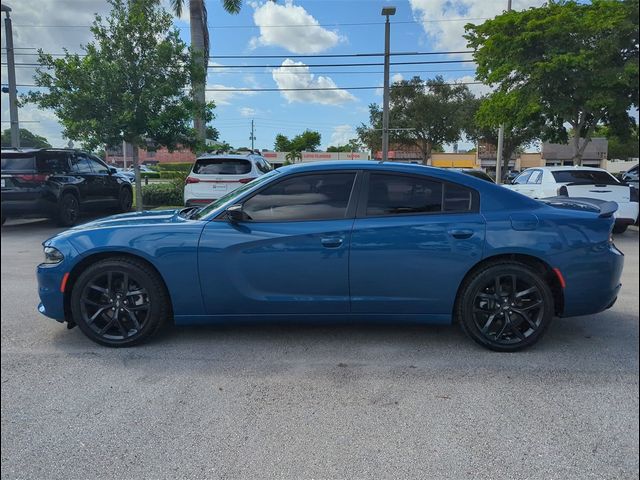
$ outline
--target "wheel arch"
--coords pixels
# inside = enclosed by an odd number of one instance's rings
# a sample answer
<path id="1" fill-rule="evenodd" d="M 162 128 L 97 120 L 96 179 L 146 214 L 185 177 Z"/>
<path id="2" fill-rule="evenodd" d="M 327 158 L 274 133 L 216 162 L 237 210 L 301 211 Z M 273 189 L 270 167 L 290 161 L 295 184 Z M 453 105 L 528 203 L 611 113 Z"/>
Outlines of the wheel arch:
<path id="1" fill-rule="evenodd" d="M 99 261 L 112 258 L 127 258 L 135 260 L 142 263 L 157 274 L 161 281 L 169 302 L 170 313 L 173 317 L 173 301 L 164 278 L 158 269 L 149 261 L 142 256 L 128 252 L 112 251 L 106 252 L 96 252 L 84 258 L 73 267 L 70 272 L 65 287 L 63 302 L 65 316 L 71 328 L 72 319 L 71 310 L 71 292 L 76 281 L 83 271 L 91 265 Z"/>
<path id="2" fill-rule="evenodd" d="M 60 190 L 60 193 L 58 197 L 58 201 L 60 201 L 65 194 L 71 194 L 75 196 L 80 206 L 83 200 L 80 194 L 80 192 L 78 188 L 73 186 L 66 186 Z"/>
<path id="3" fill-rule="evenodd" d="M 509 261 L 522 264 L 540 273 L 549 285 L 553 296 L 554 304 L 554 314 L 561 315 L 564 309 L 564 291 L 559 279 L 553 268 L 544 260 L 538 257 L 532 255 L 519 253 L 504 253 L 491 256 L 483 259 L 477 263 L 469 270 L 460 283 L 457 290 L 455 300 L 453 311 L 454 319 L 458 303 L 461 297 L 462 289 L 468 278 L 473 275 L 478 271 L 500 261 Z"/>

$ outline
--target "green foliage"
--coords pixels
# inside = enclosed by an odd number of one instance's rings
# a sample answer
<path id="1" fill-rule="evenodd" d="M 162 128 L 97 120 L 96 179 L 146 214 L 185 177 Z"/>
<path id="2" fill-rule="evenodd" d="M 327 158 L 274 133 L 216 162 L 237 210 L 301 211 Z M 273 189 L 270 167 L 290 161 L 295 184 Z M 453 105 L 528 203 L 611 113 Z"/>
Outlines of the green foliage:
<path id="1" fill-rule="evenodd" d="M 179 206 L 184 204 L 183 192 L 184 186 L 183 182 L 178 189 L 174 183 L 157 183 L 143 186 L 142 189 L 142 198 L 144 206 L 157 206 L 164 205 Z"/>
<path id="2" fill-rule="evenodd" d="M 469 110 L 470 103 L 473 98 L 467 86 L 447 84 L 439 75 L 435 79 L 424 82 L 417 76 L 409 80 L 395 82 L 390 92 L 390 100 L 389 123 L 390 129 L 407 129 L 390 132 L 390 144 L 417 146 L 423 154 L 423 162 L 426 164 L 434 146 L 460 141 L 463 132 L 469 129 L 472 117 Z M 377 104 L 370 104 L 370 126 L 362 125 L 357 129 L 361 141 L 374 151 L 381 149 L 382 121 L 382 112 Z"/>
<path id="3" fill-rule="evenodd" d="M 302 160 L 302 156 L 301 152 L 294 150 L 292 150 L 285 155 L 285 160 L 290 164 L 296 163 Z"/>
<path id="4" fill-rule="evenodd" d="M 169 172 L 173 172 L 177 171 L 182 172 L 188 172 L 192 169 L 193 163 L 187 162 L 173 162 L 171 163 L 160 163 L 156 165 L 156 169 L 160 172 L 161 178 L 164 173 Z"/>
<path id="5" fill-rule="evenodd" d="M 41 148 L 49 148 L 52 146 L 45 137 L 33 133 L 26 129 L 21 128 L 19 129 L 20 135 L 20 147 Z M 11 147 L 11 129 L 5 129 L 1 136 L 1 147 Z"/>
<path id="6" fill-rule="evenodd" d="M 297 135 L 290 140 L 284 135 L 280 134 L 276 135 L 274 147 L 274 150 L 281 152 L 294 151 L 298 152 L 307 151 L 312 152 L 317 150 L 321 143 L 321 134 L 316 131 L 307 130 L 302 133 Z"/>
<path id="7" fill-rule="evenodd" d="M 347 144 L 339 146 L 330 146 L 327 148 L 327 152 L 359 152 L 362 150 L 363 146 L 359 139 L 355 138 L 349 140 Z"/>
<path id="8" fill-rule="evenodd" d="M 603 122 L 620 131 L 628 130 L 633 121 L 627 111 L 638 104 L 638 0 L 594 0 L 590 3 L 562 0 L 550 2 L 538 8 L 507 12 L 479 25 L 468 24 L 466 37 L 477 64 L 476 76 L 480 81 L 497 86 L 497 90 L 479 112 L 480 117 L 491 114 L 493 124 L 508 123 L 523 128 L 531 124 L 537 124 L 542 140 L 566 143 L 569 139 L 568 123 L 576 134 L 573 139 L 574 160 L 580 163 L 583 152 L 597 125 Z M 588 139 L 581 148 L 579 141 L 580 137 Z"/>
<path id="9" fill-rule="evenodd" d="M 123 139 L 137 147 L 145 147 L 148 138 L 158 145 L 172 149 L 182 146 L 197 147 L 197 138 L 190 122 L 195 112 L 211 120 L 213 104 L 199 105 L 192 100 L 185 88 L 195 76 L 200 75 L 193 65 L 189 51 L 172 24 L 172 16 L 159 7 L 157 0 L 138 0 L 134 2 L 123 0 L 110 0 L 112 11 L 106 20 L 97 15 L 91 29 L 93 41 L 83 47 L 86 56 L 66 52 L 62 58 L 56 58 L 39 50 L 39 61 L 43 66 L 37 69 L 34 78 L 36 85 L 47 89 L 29 92 L 23 99 L 55 112 L 63 126 L 63 134 L 70 139 L 79 140 L 90 146 L 119 144 Z"/>
<path id="10" fill-rule="evenodd" d="M 607 126 L 598 126 L 594 132 L 594 136 L 603 136 L 607 138 L 608 142 L 608 159 L 620 159 L 625 160 L 631 158 L 637 158 L 640 156 L 639 152 L 640 148 L 639 143 L 638 127 L 634 126 L 630 131 L 625 134 L 619 134 L 613 133 L 611 129 Z"/>

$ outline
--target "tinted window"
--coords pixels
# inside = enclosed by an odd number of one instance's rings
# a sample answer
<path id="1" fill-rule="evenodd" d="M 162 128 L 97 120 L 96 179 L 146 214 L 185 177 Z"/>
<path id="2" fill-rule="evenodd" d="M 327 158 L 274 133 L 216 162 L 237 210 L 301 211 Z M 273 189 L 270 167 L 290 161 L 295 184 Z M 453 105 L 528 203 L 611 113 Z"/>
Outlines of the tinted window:
<path id="1" fill-rule="evenodd" d="M 518 176 L 514 179 L 513 184 L 525 184 L 529 181 L 528 180 L 531 175 L 532 171 L 525 171 Z"/>
<path id="2" fill-rule="evenodd" d="M 542 181 L 542 171 L 538 170 L 536 170 L 531 173 L 527 183 L 532 184 L 540 184 Z"/>
<path id="3" fill-rule="evenodd" d="M 259 159 L 256 161 L 256 165 L 259 171 L 263 173 L 267 173 L 272 170 L 272 169 L 271 165 L 265 160 L 263 159 Z"/>
<path id="4" fill-rule="evenodd" d="M 618 185 L 620 184 L 613 176 L 606 172 L 600 171 L 592 171 L 575 169 L 577 170 L 570 170 L 556 171 L 552 172 L 553 176 L 558 183 L 589 184 Z"/>
<path id="5" fill-rule="evenodd" d="M 491 183 L 495 183 L 494 181 L 489 175 L 482 171 L 474 170 L 468 170 L 462 172 L 466 174 L 486 181 Z"/>
<path id="6" fill-rule="evenodd" d="M 240 159 L 222 159 L 218 158 L 210 159 L 198 159 L 193 168 L 193 173 L 198 174 L 229 175 L 244 175 L 250 173 L 251 169 L 251 161 Z"/>
<path id="7" fill-rule="evenodd" d="M 80 174 L 89 174 L 93 173 L 91 166 L 91 162 L 89 158 L 85 156 L 81 155 L 73 155 L 71 158 L 71 168 L 72 172 Z"/>
<path id="8" fill-rule="evenodd" d="M 472 191 L 459 185 L 448 183 L 444 185 L 444 194 L 443 211 L 448 212 L 467 212 L 473 210 L 473 198 Z"/>
<path id="9" fill-rule="evenodd" d="M 108 174 L 108 168 L 96 159 L 94 158 L 90 158 L 91 166 L 92 169 L 94 173 L 104 174 Z"/>
<path id="10" fill-rule="evenodd" d="M 442 208 L 442 200 L 443 188 L 442 183 L 428 179 L 408 176 L 377 174 L 371 174 L 369 182 L 368 199 L 366 215 L 370 216 L 396 214 L 441 212 Z"/>
<path id="11" fill-rule="evenodd" d="M 4 153 L 3 151 L 1 158 L 1 170 L 4 172 L 18 171 L 33 170 L 35 169 L 35 157 L 31 155 Z"/>
<path id="12" fill-rule="evenodd" d="M 39 152 L 37 155 L 37 167 L 39 172 L 48 173 L 65 173 L 69 171 L 68 156 L 66 152 L 54 152 Z"/>
<path id="13" fill-rule="evenodd" d="M 244 203 L 244 211 L 253 221 L 282 221 L 305 220 L 336 219 L 345 217 L 355 177 L 355 173 L 331 173 L 325 174 L 300 175 L 284 180 L 266 188 L 255 195 Z"/>

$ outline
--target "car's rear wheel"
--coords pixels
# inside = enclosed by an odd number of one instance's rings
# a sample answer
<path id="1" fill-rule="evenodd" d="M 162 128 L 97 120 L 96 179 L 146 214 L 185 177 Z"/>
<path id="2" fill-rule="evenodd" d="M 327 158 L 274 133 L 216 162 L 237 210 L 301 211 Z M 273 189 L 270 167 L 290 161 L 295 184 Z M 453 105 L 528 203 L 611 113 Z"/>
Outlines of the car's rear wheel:
<path id="1" fill-rule="evenodd" d="M 616 234 L 621 234 L 625 232 L 628 228 L 628 225 L 626 224 L 615 224 L 613 228 L 613 233 Z"/>
<path id="2" fill-rule="evenodd" d="M 79 216 L 79 203 L 77 198 L 74 194 L 66 193 L 61 198 L 59 202 L 57 216 L 56 218 L 57 222 L 60 226 L 67 227 L 73 226 L 76 222 Z"/>
<path id="3" fill-rule="evenodd" d="M 531 346 L 539 340 L 550 323 L 554 314 L 554 302 L 552 293 L 542 273 L 526 265 L 514 262 L 497 262 L 472 274 L 463 284 L 456 306 L 456 316 L 466 334 L 479 344 L 491 350 L 507 352 L 515 351 Z"/>
<path id="4" fill-rule="evenodd" d="M 71 305 L 73 320 L 88 338 L 100 344 L 112 347 L 126 347 L 141 343 L 151 337 L 168 318 L 170 314 L 170 304 L 163 282 L 157 273 L 144 263 L 134 259 L 123 257 L 118 257 L 97 262 L 85 270 L 74 283 L 71 295 Z"/>
<path id="5" fill-rule="evenodd" d="M 118 208 L 120 212 L 128 212 L 131 210 L 133 197 L 131 188 L 124 187 L 120 189 Z"/>

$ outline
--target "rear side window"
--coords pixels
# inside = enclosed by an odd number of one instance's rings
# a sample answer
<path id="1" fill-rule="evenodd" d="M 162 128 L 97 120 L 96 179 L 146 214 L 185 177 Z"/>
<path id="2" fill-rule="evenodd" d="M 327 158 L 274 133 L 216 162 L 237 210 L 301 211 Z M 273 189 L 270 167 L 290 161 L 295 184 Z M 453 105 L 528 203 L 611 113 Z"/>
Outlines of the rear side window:
<path id="1" fill-rule="evenodd" d="M 244 203 L 243 209 L 252 221 L 290 221 L 336 219 L 345 218 L 355 178 L 355 173 L 328 173 L 296 176 L 279 182 L 259 192 Z"/>
<path id="2" fill-rule="evenodd" d="M 34 171 L 36 162 L 35 156 L 31 155 L 16 154 L 6 153 L 2 153 L 1 160 L 1 168 L 2 172 L 23 171 Z"/>
<path id="3" fill-rule="evenodd" d="M 231 175 L 244 175 L 251 172 L 251 162 L 247 160 L 238 159 L 207 158 L 203 159 L 198 159 L 195 163 L 193 169 L 193 174 Z"/>
<path id="4" fill-rule="evenodd" d="M 366 209 L 366 216 L 397 215 L 405 214 L 456 213 L 475 211 L 477 207 L 476 196 L 472 190 L 463 186 L 452 183 L 445 183 L 432 179 L 400 175 L 378 174 L 371 174 L 369 180 L 368 199 Z"/>
<path id="5" fill-rule="evenodd" d="M 92 174 L 93 172 L 91 166 L 91 162 L 89 158 L 83 155 L 73 155 L 71 158 L 71 169 L 73 173 L 82 174 Z"/>
<path id="6" fill-rule="evenodd" d="M 40 152 L 37 156 L 37 166 L 39 172 L 48 173 L 66 173 L 69 171 L 68 154 L 64 152 Z"/>
<path id="7" fill-rule="evenodd" d="M 585 184 L 618 185 L 620 184 L 613 176 L 606 172 L 600 171 L 579 170 L 565 170 L 552 172 L 553 176 L 557 183 Z"/>

